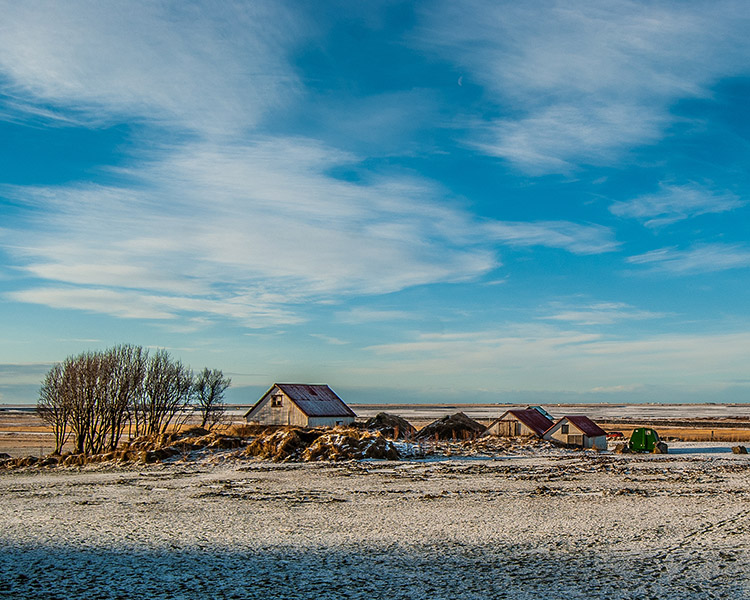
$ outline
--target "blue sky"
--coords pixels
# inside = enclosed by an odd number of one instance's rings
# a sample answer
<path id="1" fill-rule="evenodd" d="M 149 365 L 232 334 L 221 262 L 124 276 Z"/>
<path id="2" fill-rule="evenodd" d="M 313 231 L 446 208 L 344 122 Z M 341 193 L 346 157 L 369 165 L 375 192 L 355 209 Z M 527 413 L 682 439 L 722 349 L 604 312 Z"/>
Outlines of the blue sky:
<path id="1" fill-rule="evenodd" d="M 750 13 L 745 2 L 347 2 L 265 2 L 0 2 L 0 402 L 34 402 L 40 379 L 51 364 L 77 352 L 125 343 L 164 348 L 194 368 L 220 368 L 234 379 L 230 400 L 250 403 L 273 381 L 328 382 L 350 401 L 529 402 L 746 401 L 750 390 L 749 177 Z"/>

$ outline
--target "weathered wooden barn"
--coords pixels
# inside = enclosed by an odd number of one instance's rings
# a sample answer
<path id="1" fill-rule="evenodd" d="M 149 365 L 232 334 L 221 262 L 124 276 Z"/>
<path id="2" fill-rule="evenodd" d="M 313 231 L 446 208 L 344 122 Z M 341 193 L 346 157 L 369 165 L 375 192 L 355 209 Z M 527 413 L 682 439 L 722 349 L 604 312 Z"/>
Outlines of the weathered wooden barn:
<path id="1" fill-rule="evenodd" d="M 266 425 L 292 425 L 308 427 L 347 425 L 354 422 L 356 415 L 328 385 L 275 383 L 244 416 L 247 423 Z"/>
<path id="2" fill-rule="evenodd" d="M 525 436 L 532 436 L 541 437 L 549 428 L 553 426 L 554 422 L 546 417 L 537 410 L 531 408 L 520 410 L 508 410 L 490 425 L 483 435 L 495 435 L 504 437 Z"/>
<path id="3" fill-rule="evenodd" d="M 556 422 L 544 435 L 544 439 L 546 439 L 566 446 L 607 450 L 606 432 L 587 417 L 585 416 L 565 416 Z"/>

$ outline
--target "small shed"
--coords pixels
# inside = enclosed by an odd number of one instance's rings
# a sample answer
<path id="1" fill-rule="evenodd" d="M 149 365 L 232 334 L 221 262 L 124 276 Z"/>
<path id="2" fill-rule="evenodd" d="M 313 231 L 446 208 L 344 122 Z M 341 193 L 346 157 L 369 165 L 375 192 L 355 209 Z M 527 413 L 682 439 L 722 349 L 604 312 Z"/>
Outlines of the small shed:
<path id="1" fill-rule="evenodd" d="M 348 425 L 354 422 L 356 415 L 327 384 L 299 384 L 275 383 L 244 416 L 247 423 L 266 425 L 292 425 L 306 427 Z"/>
<path id="2" fill-rule="evenodd" d="M 603 450 L 607 450 L 606 432 L 587 417 L 585 416 L 565 416 L 559 420 L 543 435 L 545 439 L 570 447 L 591 448 Z"/>
<path id="3" fill-rule="evenodd" d="M 520 410 L 508 410 L 490 425 L 483 435 L 495 435 L 504 437 L 527 436 L 541 437 L 554 423 L 538 411 L 532 408 Z"/>

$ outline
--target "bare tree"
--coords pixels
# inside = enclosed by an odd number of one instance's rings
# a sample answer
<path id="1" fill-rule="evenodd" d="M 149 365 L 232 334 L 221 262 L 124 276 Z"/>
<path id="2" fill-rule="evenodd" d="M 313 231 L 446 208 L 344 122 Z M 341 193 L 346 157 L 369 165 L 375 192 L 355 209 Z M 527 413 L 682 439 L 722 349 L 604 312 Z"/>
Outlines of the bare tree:
<path id="1" fill-rule="evenodd" d="M 64 378 L 65 374 L 62 365 L 58 363 L 47 373 L 42 383 L 36 409 L 38 414 L 44 423 L 48 424 L 52 428 L 55 438 L 55 449 L 53 454 L 59 455 L 71 434 L 69 427 L 70 404 L 65 394 Z"/>
<path id="2" fill-rule="evenodd" d="M 137 399 L 142 395 L 148 360 L 148 353 L 141 346 L 122 345 L 107 352 L 111 355 L 113 365 L 109 375 L 109 399 L 106 416 L 108 420 L 109 440 L 105 443 L 108 449 L 113 450 L 117 447 L 120 438 L 125 428 L 136 415 L 134 409 L 137 403 Z"/>
<path id="3" fill-rule="evenodd" d="M 201 428 L 206 426 L 210 429 L 222 421 L 226 411 L 226 405 L 223 399 L 225 393 L 231 384 L 231 378 L 225 378 L 221 370 L 204 368 L 202 372 L 196 379 L 194 385 L 194 402 L 201 415 Z"/>
<path id="4" fill-rule="evenodd" d="M 55 453 L 60 453 L 64 444 L 72 436 L 76 453 L 95 454 L 115 449 L 126 427 L 136 435 L 164 433 L 171 425 L 187 418 L 195 403 L 201 412 L 203 426 L 214 426 L 225 412 L 223 397 L 232 380 L 223 376 L 222 371 L 205 369 L 196 382 L 191 370 L 179 361 L 174 360 L 166 350 L 159 350 L 152 357 L 140 346 L 123 345 L 101 352 L 88 352 L 66 358 L 64 362 L 54 365 L 43 380 L 37 405 L 37 413 L 53 430 L 55 437 Z"/>
<path id="5" fill-rule="evenodd" d="M 141 403 L 143 411 L 144 433 L 148 435 L 165 432 L 173 420 L 179 420 L 187 417 L 193 390 L 193 372 L 179 361 L 174 361 L 166 350 L 158 350 L 154 356 L 149 360 L 144 384 L 143 397 Z"/>

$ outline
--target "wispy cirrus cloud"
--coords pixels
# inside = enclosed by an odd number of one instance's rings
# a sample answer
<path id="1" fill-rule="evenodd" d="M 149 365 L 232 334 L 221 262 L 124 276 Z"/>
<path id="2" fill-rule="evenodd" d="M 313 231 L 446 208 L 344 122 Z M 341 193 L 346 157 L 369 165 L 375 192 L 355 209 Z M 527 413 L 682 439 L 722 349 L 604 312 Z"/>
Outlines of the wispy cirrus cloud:
<path id="1" fill-rule="evenodd" d="M 616 250 L 620 244 L 614 239 L 612 230 L 604 226 L 592 224 L 582 224 L 566 221 L 514 222 L 498 221 L 487 223 L 485 229 L 488 236 L 504 244 L 512 246 L 542 246 L 563 249 L 575 254 L 583 255 L 604 253 Z"/>
<path id="2" fill-rule="evenodd" d="M 310 333 L 309 336 L 318 339 L 328 344 L 335 345 L 346 345 L 351 342 L 345 340 L 324 334 L 316 333 Z"/>
<path id="3" fill-rule="evenodd" d="M 408 320 L 417 318 L 419 316 L 408 311 L 360 307 L 355 307 L 345 311 L 338 312 L 336 316 L 342 323 L 351 324 L 358 324 L 399 320 Z"/>
<path id="4" fill-rule="evenodd" d="M 0 70 L 11 83 L 5 92 L 10 96 L 9 110 L 28 111 L 43 119 L 90 122 L 108 122 L 128 116 L 204 133 L 226 134 L 255 125 L 269 108 L 277 106 L 298 89 L 298 80 L 285 58 L 312 24 L 301 26 L 299 14 L 289 11 L 282 2 L 268 2 L 209 4 L 154 3 L 136 0 L 124 6 L 86 1 L 80 2 L 2 3 L 3 27 L 0 37 Z"/>
<path id="5" fill-rule="evenodd" d="M 496 265 L 493 249 L 486 243 L 468 243 L 477 227 L 469 215 L 443 201 L 441 190 L 427 181 L 408 177 L 377 177 L 368 182 L 349 182 L 326 174 L 331 165 L 347 164 L 357 159 L 310 140 L 274 138 L 250 144 L 216 144 L 198 142 L 164 150 L 159 159 L 119 172 L 130 184 L 124 187 L 79 184 L 40 188 L 5 188 L 5 194 L 32 205 L 28 227 L 9 232 L 4 245 L 28 274 L 53 283 L 11 293 L 13 300 L 109 313 L 120 317 L 169 319 L 182 312 L 237 318 L 245 323 L 294 322 L 291 305 L 339 296 L 385 293 L 413 285 L 443 281 L 464 281 L 480 276 Z"/>
<path id="6" fill-rule="evenodd" d="M 581 164 L 608 164 L 624 155 L 630 148 L 659 140 L 673 120 L 671 108 L 677 99 L 709 96 L 711 85 L 722 77 L 747 73 L 747 14 L 743 3 L 737 1 L 652 4 L 619 0 L 576 2 L 551 1 L 514 4 L 478 0 L 459 4 L 446 2 L 424 10 L 419 42 L 467 71 L 467 79 L 480 83 L 497 105 L 497 114 L 477 124 L 472 142 L 485 153 L 506 159 L 522 170 L 533 174 L 569 172 Z"/>
<path id="7" fill-rule="evenodd" d="M 62 287 L 51 285 L 44 285 L 7 293 L 6 297 L 15 301 L 48 306 L 61 309 L 74 309 L 132 319 L 171 321 L 180 317 L 190 319 L 193 324 L 189 330 L 194 329 L 199 321 L 208 318 L 224 318 L 236 320 L 248 327 L 262 327 L 270 325 L 297 323 L 301 319 L 279 304 L 263 297 L 263 294 L 248 292 L 244 294 L 235 292 L 209 297 L 201 296 L 155 295 L 148 292 L 107 288 L 96 285 L 81 287 Z"/>
<path id="8" fill-rule="evenodd" d="M 724 191 L 716 191 L 695 183 L 681 185 L 661 185 L 658 193 L 645 195 L 628 201 L 612 203 L 609 210 L 616 216 L 635 218 L 642 221 L 646 227 L 655 228 L 665 226 L 688 218 L 705 214 L 727 212 L 743 206 L 748 202 L 731 193 Z"/>
<path id="9" fill-rule="evenodd" d="M 689 249 L 683 250 L 676 248 L 662 248 L 626 258 L 628 263 L 636 265 L 644 265 L 653 271 L 666 272 L 678 275 L 689 275 L 722 271 L 730 269 L 750 267 L 750 250 L 738 244 L 726 244 L 715 243 L 709 244 L 697 245 Z"/>
<path id="10" fill-rule="evenodd" d="M 576 323 L 580 325 L 609 325 L 628 320 L 639 320 L 654 319 L 663 317 L 665 313 L 641 310 L 624 303 L 612 302 L 599 302 L 581 306 L 569 307 L 559 306 L 553 307 L 553 313 L 540 318 L 547 320 Z"/>

